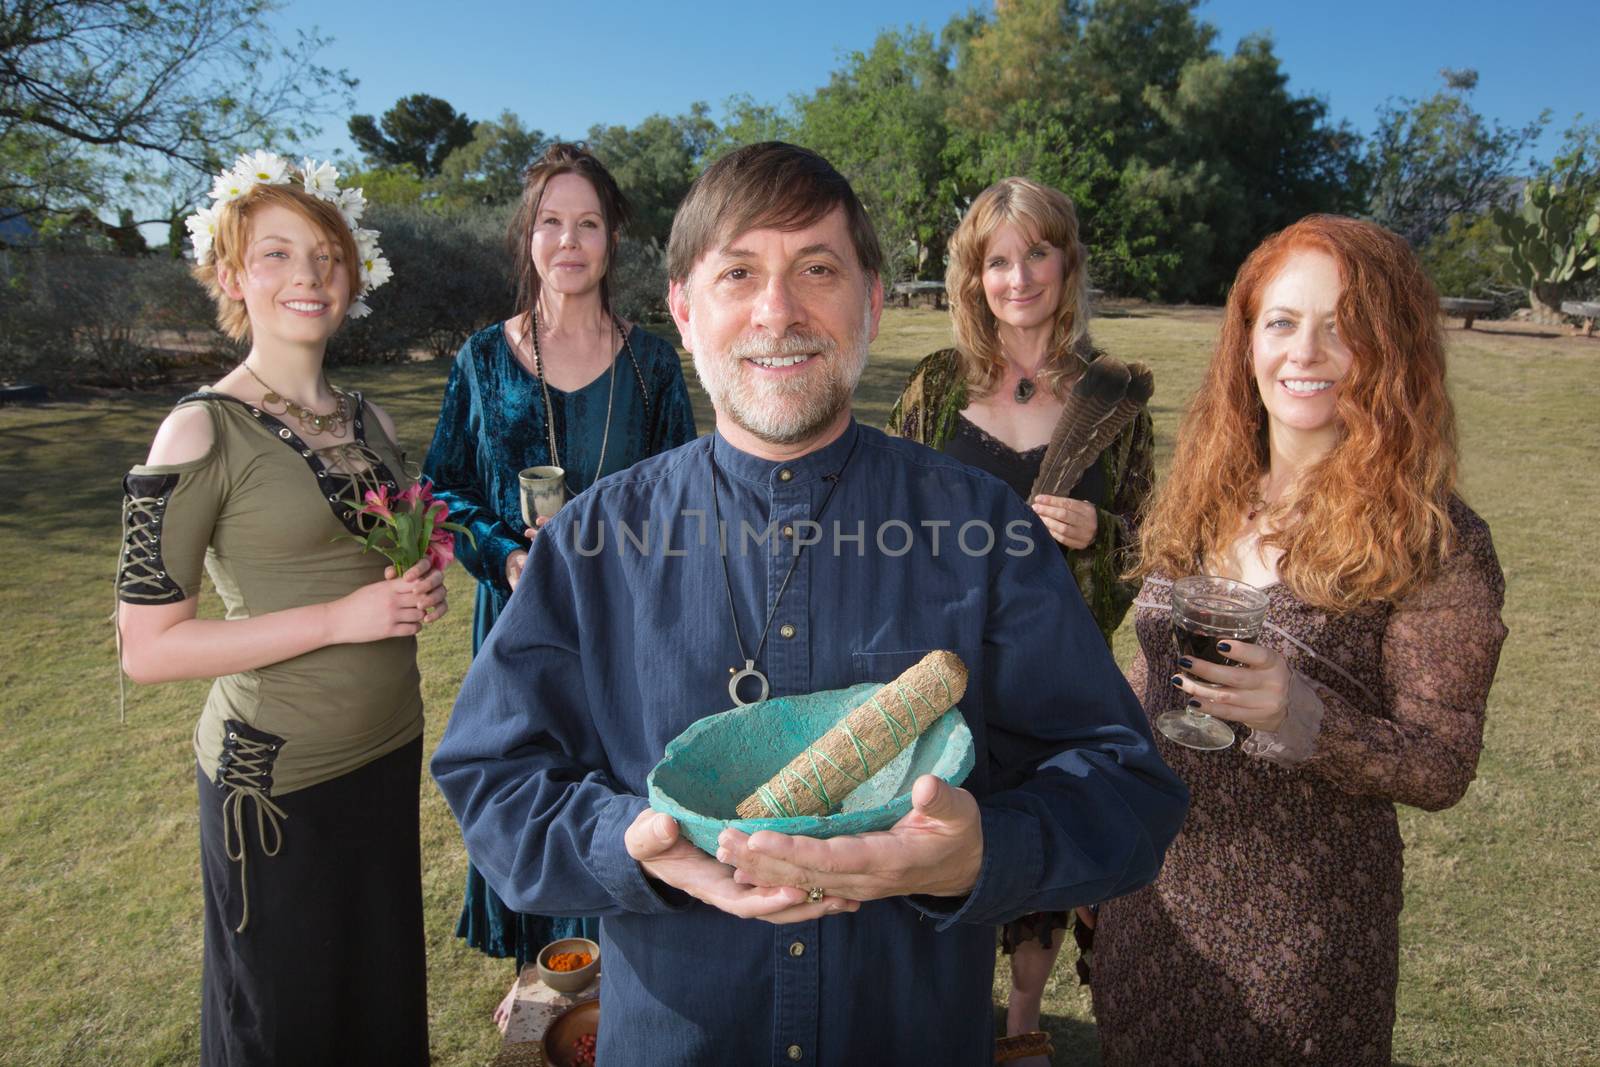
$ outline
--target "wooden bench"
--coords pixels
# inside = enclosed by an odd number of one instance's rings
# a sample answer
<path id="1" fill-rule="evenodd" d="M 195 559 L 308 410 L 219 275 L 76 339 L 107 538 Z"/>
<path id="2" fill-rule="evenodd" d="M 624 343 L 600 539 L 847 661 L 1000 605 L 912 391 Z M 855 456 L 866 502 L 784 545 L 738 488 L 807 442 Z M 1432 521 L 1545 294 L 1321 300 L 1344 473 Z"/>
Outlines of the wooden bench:
<path id="1" fill-rule="evenodd" d="M 1464 318 L 1464 329 L 1472 329 L 1475 318 L 1491 313 L 1495 308 L 1494 302 L 1490 300 L 1450 297 L 1441 297 L 1440 302 L 1442 310 L 1448 315 Z"/>
<path id="2" fill-rule="evenodd" d="M 1596 319 L 1600 317 L 1600 302 L 1564 301 L 1561 305 L 1561 309 L 1564 314 L 1581 319 L 1583 334 L 1586 338 L 1594 336 Z"/>
<path id="3" fill-rule="evenodd" d="M 890 304 L 901 307 L 920 306 L 941 309 L 947 307 L 947 301 L 944 282 L 936 281 L 910 281 L 893 284 L 890 293 Z"/>

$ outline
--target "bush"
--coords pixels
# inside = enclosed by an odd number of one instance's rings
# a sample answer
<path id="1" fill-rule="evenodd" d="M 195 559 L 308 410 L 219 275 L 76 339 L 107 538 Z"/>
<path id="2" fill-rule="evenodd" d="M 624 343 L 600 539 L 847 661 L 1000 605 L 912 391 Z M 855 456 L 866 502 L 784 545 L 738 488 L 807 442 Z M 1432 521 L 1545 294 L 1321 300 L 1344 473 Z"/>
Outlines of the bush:
<path id="1" fill-rule="evenodd" d="M 1419 259 L 1432 278 L 1441 296 L 1493 300 L 1495 305 L 1494 317 L 1501 318 L 1527 303 L 1526 293 L 1504 274 L 1506 254 L 1500 246 L 1502 241 L 1491 214 L 1485 213 L 1472 218 L 1459 215 L 1451 218 L 1445 229 L 1418 251 Z"/>
<path id="2" fill-rule="evenodd" d="M 0 251 L 0 379 L 31 381 L 58 387 L 70 385 L 131 386 L 163 380 L 173 371 L 175 351 L 203 356 L 228 346 L 212 326 L 212 304 L 189 276 L 187 262 L 151 256 L 127 257 L 85 250 L 29 249 Z"/>
<path id="3" fill-rule="evenodd" d="M 363 219 L 363 224 L 381 231 L 380 243 L 394 270 L 393 278 L 367 298 L 373 313 L 365 318 L 348 321 L 329 343 L 329 364 L 396 362 L 407 359 L 414 348 L 435 356 L 451 356 L 472 332 L 508 315 L 512 302 L 511 272 L 503 238 L 512 208 L 488 209 L 476 208 L 444 213 L 418 206 L 371 205 Z"/>
<path id="4" fill-rule="evenodd" d="M 0 379 L 32 381 L 51 386 L 81 385 L 134 386 L 166 379 L 179 366 L 198 357 L 239 358 L 244 352 L 215 329 L 213 303 L 189 275 L 190 261 L 148 256 L 131 258 L 82 249 L 41 248 L 0 251 Z M 472 332 L 509 315 L 513 309 L 511 266 L 505 236 L 513 206 L 440 212 L 417 206 L 372 205 L 364 222 L 382 231 L 382 245 L 394 268 L 393 278 L 369 298 L 373 314 L 345 323 L 329 343 L 328 364 L 402 362 L 418 349 L 432 356 L 452 356 Z M 613 271 L 613 297 L 618 313 L 633 320 L 652 321 L 665 317 L 665 253 L 656 243 L 624 237 Z"/>
<path id="5" fill-rule="evenodd" d="M 668 283 L 665 250 L 656 241 L 635 239 L 624 235 L 609 274 L 612 303 L 617 313 L 627 319 L 638 322 L 657 321 L 667 317 L 666 296 Z"/>

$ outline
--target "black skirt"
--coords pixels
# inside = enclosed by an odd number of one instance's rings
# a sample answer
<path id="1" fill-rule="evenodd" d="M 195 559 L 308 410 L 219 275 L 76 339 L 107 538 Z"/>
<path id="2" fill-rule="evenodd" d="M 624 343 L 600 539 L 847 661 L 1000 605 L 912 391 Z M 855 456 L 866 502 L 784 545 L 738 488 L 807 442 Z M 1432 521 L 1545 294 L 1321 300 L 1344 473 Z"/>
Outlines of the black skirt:
<path id="1" fill-rule="evenodd" d="M 240 839 L 229 824 L 225 843 L 225 790 L 197 771 L 205 922 L 200 1061 L 206 1067 L 339 1064 L 399 1066 L 428 1063 L 425 952 L 420 874 L 419 792 L 421 738 L 337 779 L 271 799 L 283 812 L 281 846 L 276 855 L 264 854 L 275 842 L 271 827 L 259 834 L 255 799 L 241 797 L 249 916 L 242 932 L 236 931 L 246 910 L 239 863 L 226 855 L 230 843 L 237 855 Z"/>

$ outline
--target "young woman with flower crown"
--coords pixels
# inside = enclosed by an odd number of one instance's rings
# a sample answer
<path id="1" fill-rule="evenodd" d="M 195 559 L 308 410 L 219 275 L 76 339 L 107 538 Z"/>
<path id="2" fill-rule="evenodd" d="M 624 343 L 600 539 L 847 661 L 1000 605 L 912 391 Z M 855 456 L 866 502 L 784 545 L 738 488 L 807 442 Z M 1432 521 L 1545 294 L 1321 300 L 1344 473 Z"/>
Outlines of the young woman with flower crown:
<path id="1" fill-rule="evenodd" d="M 367 313 L 362 295 L 389 277 L 373 231 L 360 229 L 361 191 L 339 188 L 333 167 L 256 153 L 216 179 L 212 205 L 188 220 L 196 251 L 195 276 L 212 292 L 223 331 L 251 342 L 246 360 L 208 389 L 185 397 L 161 425 L 147 459 L 125 477 L 124 542 L 117 583 L 122 664 L 136 682 L 215 678 L 195 733 L 205 923 L 200 1058 L 205 1065 L 321 1063 L 423 1064 L 428 1061 L 418 815 L 422 714 L 414 634 L 447 609 L 442 574 L 425 559 L 401 576 L 351 538 L 376 520 L 354 503 L 372 490 L 385 499 L 409 485 L 391 420 L 358 393 L 333 388 L 322 373 L 326 344 L 346 316 Z M 203 564 L 227 611 L 223 621 L 197 617 Z"/>

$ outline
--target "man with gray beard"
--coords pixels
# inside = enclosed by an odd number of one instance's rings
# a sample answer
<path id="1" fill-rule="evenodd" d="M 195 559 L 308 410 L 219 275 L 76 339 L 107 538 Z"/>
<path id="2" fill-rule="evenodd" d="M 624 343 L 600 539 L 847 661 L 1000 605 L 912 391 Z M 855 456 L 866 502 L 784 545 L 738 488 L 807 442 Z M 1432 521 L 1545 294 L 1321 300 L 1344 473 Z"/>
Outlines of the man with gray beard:
<path id="1" fill-rule="evenodd" d="M 716 411 L 716 433 L 604 479 L 557 514 L 534 545 L 519 588 L 471 668 L 432 767 L 477 867 L 516 911 L 602 916 L 604 1003 L 597 1059 L 610 1064 L 981 1064 L 992 1058 L 993 925 L 1030 911 L 1067 909 L 1127 892 L 1151 880 L 1186 811 L 1186 791 L 1156 755 L 1143 717 L 1039 520 L 1000 482 L 922 447 L 856 424 L 849 406 L 882 312 L 881 253 L 869 220 L 847 182 L 817 154 L 768 142 L 736 150 L 705 171 L 680 207 L 669 244 L 670 308 Z M 886 832 L 825 840 L 724 831 L 715 858 L 698 850 L 644 800 L 646 777 L 670 741 L 697 720 L 740 702 L 890 680 L 933 648 L 957 652 L 971 671 L 961 710 L 976 740 L 976 767 L 960 789 L 928 775 L 914 783 L 912 812 Z M 606 522 L 659 537 L 581 549 Z M 734 527 L 773 531 L 754 553 Z"/>

